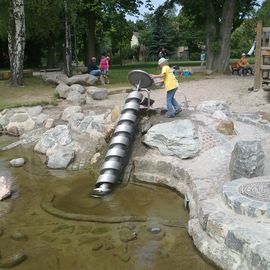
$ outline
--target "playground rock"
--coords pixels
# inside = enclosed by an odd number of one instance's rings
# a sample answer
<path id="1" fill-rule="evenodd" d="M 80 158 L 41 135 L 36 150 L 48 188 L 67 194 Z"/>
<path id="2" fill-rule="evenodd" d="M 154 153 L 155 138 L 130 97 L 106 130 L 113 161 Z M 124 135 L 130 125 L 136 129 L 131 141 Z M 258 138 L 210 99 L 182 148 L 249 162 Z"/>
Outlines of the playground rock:
<path id="1" fill-rule="evenodd" d="M 8 177 L 4 176 L 0 176 L 0 200 L 2 200 L 10 196 L 12 191 L 11 192 L 11 188 L 12 184 L 11 181 Z"/>
<path id="2" fill-rule="evenodd" d="M 164 155 L 173 155 L 178 157 L 182 159 L 191 158 L 196 156 L 200 150 L 200 142 L 197 129 L 193 122 L 189 120 L 177 120 L 168 123 L 160 124 L 156 125 L 149 129 L 143 139 L 144 143 L 153 148 L 157 148 Z"/>
<path id="3" fill-rule="evenodd" d="M 102 100 L 107 99 L 108 94 L 108 90 L 105 88 L 89 87 L 87 89 L 87 95 L 88 95 L 94 100 Z"/>
<path id="4" fill-rule="evenodd" d="M 116 122 L 119 118 L 121 113 L 121 110 L 119 106 L 115 106 L 112 110 L 111 115 L 111 120 L 112 122 Z"/>
<path id="5" fill-rule="evenodd" d="M 72 88 L 66 84 L 62 82 L 61 82 L 57 85 L 56 89 L 56 93 L 60 96 L 59 97 L 63 98 L 67 98 L 67 97 L 70 92 L 71 90 L 72 92 Z"/>
<path id="6" fill-rule="evenodd" d="M 20 134 L 18 128 L 15 126 L 11 126 L 13 127 L 8 128 L 6 132 L 8 135 L 16 137 L 20 136 Z"/>
<path id="7" fill-rule="evenodd" d="M 98 78 L 92 75 L 88 74 L 83 74 L 81 75 L 76 75 L 71 77 L 66 80 L 68 85 L 78 84 L 83 85 L 89 86 L 93 85 L 97 82 Z"/>
<path id="8" fill-rule="evenodd" d="M 229 107 L 225 101 L 215 100 L 211 100 L 209 101 L 205 101 L 197 105 L 196 109 L 199 111 L 206 112 L 204 113 L 212 114 L 216 111 L 218 110 L 223 112 L 224 114 L 229 115 L 231 114 L 229 108 Z"/>
<path id="9" fill-rule="evenodd" d="M 24 158 L 15 158 L 17 159 L 12 159 L 10 162 L 11 166 L 16 167 L 22 167 L 23 166 L 25 162 Z"/>
<path id="10" fill-rule="evenodd" d="M 18 129 L 20 134 L 21 134 L 25 131 L 27 131 L 31 130 L 35 128 L 35 123 L 28 115 L 24 114 L 15 114 L 13 118 L 10 118 L 10 121 L 6 128 L 8 129 L 6 130 L 10 130 L 10 128 L 18 127 L 16 128 Z"/>
<path id="11" fill-rule="evenodd" d="M 47 165 L 49 168 L 56 169 L 63 169 L 67 168 L 70 163 L 74 160 L 75 156 L 75 151 L 70 146 L 64 147 L 66 146 L 60 146 L 58 145 L 52 148 L 47 151 L 46 155 L 48 158 Z"/>
<path id="12" fill-rule="evenodd" d="M 64 146 L 69 144 L 72 140 L 70 132 L 67 126 L 63 125 L 59 125 L 54 128 L 50 129 L 43 134 L 37 144 L 35 145 L 34 150 L 41 153 L 46 154 L 46 153 L 49 149 L 54 147 L 58 145 L 60 145 Z"/>
<path id="13" fill-rule="evenodd" d="M 222 133 L 226 135 L 236 135 L 236 131 L 235 130 L 233 121 L 232 121 L 228 119 L 229 120 L 224 120 L 220 121 L 216 128 L 218 132 Z"/>
<path id="14" fill-rule="evenodd" d="M 213 118 L 221 120 L 227 120 L 228 118 L 226 114 L 220 110 L 216 110 L 212 115 Z"/>
<path id="15" fill-rule="evenodd" d="M 112 121 L 112 117 L 111 110 L 104 110 L 98 114 L 88 108 L 77 105 L 66 107 L 67 103 L 62 107 L 45 107 L 37 106 L 30 108 L 19 107 L 21 108 L 3 110 L 0 114 L 0 119 L 2 123 L 0 135 L 10 135 L 19 137 L 18 140 L 8 145 L 1 147 L 0 150 L 4 151 L 9 150 L 21 145 L 21 146 L 32 144 L 36 151 L 46 155 L 46 165 L 51 168 L 66 168 L 74 170 L 81 169 L 88 165 L 91 159 L 100 148 L 106 144 L 105 139 L 109 136 L 107 130 L 114 129 L 114 125 Z M 82 95 L 78 92 L 83 92 L 84 88 L 80 85 L 75 85 L 71 91 L 75 91 Z M 30 124 L 31 129 L 26 127 Z"/>
<path id="16" fill-rule="evenodd" d="M 85 97 L 86 96 L 82 94 L 77 90 L 73 90 L 69 92 L 67 96 L 67 101 L 68 101 L 73 104 L 80 105 L 85 104 L 86 102 Z"/>
<path id="17" fill-rule="evenodd" d="M 260 141 L 240 141 L 235 144 L 235 146 L 231 156 L 230 167 L 230 175 L 232 180 L 244 177 L 249 178 L 260 176 L 264 175 L 264 160 L 265 156 Z"/>
<path id="18" fill-rule="evenodd" d="M 61 119 L 65 121 L 69 121 L 69 120 L 73 114 L 82 112 L 82 108 L 79 106 L 71 106 L 67 107 L 67 108 L 63 110 L 62 114 Z"/>
<path id="19" fill-rule="evenodd" d="M 84 94 L 85 93 L 85 89 L 82 85 L 78 84 L 75 84 L 71 85 L 72 90 L 79 92 L 80 94 Z"/>

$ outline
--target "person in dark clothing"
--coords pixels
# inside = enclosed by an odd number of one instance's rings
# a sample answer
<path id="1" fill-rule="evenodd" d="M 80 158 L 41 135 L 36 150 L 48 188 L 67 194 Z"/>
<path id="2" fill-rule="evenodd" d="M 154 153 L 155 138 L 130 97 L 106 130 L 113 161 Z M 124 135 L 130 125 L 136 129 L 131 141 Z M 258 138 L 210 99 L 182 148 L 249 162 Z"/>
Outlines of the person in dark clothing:
<path id="1" fill-rule="evenodd" d="M 159 52 L 158 56 L 160 60 L 160 58 L 167 58 L 168 57 L 168 53 L 166 49 L 164 48 L 162 48 Z"/>
<path id="2" fill-rule="evenodd" d="M 98 66 L 96 62 L 96 58 L 94 57 L 92 57 L 89 63 L 88 68 L 88 73 L 91 75 L 98 77 L 101 75 L 101 71 Z"/>

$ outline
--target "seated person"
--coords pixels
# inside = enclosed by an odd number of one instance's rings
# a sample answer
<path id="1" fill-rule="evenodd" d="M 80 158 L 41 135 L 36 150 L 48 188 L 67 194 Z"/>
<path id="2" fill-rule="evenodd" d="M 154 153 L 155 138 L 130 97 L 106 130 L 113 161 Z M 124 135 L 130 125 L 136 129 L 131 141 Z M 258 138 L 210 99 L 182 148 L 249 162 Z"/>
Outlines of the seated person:
<path id="1" fill-rule="evenodd" d="M 240 76 L 250 74 L 252 75 L 253 74 L 252 69 L 246 57 L 246 54 L 244 53 L 242 53 L 242 57 L 241 58 L 237 63 L 239 66 L 239 74 Z"/>
<path id="2" fill-rule="evenodd" d="M 101 71 L 97 65 L 96 60 L 96 58 L 94 57 L 92 57 L 89 63 L 88 68 L 88 73 L 91 75 L 98 77 L 101 75 Z"/>

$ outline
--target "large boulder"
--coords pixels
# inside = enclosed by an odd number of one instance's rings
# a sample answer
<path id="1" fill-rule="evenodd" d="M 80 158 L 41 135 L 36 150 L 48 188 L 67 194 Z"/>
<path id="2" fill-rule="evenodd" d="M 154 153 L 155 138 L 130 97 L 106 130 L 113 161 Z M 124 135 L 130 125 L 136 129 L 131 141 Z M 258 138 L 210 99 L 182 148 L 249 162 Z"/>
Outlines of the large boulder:
<path id="1" fill-rule="evenodd" d="M 230 168 L 230 175 L 232 180 L 240 178 L 250 178 L 264 175 L 264 163 L 265 155 L 262 148 L 260 141 L 240 141 L 235 144 L 234 150 L 231 155 L 230 165 L 229 170 Z"/>
<path id="2" fill-rule="evenodd" d="M 80 113 L 82 112 L 82 108 L 79 106 L 70 106 L 68 107 L 63 111 L 61 119 L 65 121 L 69 121 L 70 118 L 71 120 L 72 115 L 77 114 L 75 113 Z"/>
<path id="3" fill-rule="evenodd" d="M 72 90 L 79 92 L 80 94 L 84 94 L 85 93 L 85 89 L 82 85 L 78 84 L 75 84 L 71 85 Z"/>
<path id="4" fill-rule="evenodd" d="M 79 75 L 76 75 L 69 78 L 68 77 L 67 84 L 70 85 L 77 84 L 84 85 L 88 86 L 93 85 L 97 82 L 98 78 L 92 75 L 88 74 L 83 74 Z"/>
<path id="5" fill-rule="evenodd" d="M 54 147 L 57 145 L 65 146 L 72 142 L 72 139 L 70 131 L 66 125 L 59 125 L 54 128 L 47 130 L 41 137 L 37 144 L 35 145 L 34 150 L 41 153 L 46 154 L 46 153 L 49 149 Z"/>
<path id="6" fill-rule="evenodd" d="M 6 127 L 8 129 L 16 127 L 19 131 L 20 134 L 24 133 L 25 131 L 29 131 L 35 128 L 35 122 L 31 119 L 27 113 L 21 112 L 23 113 L 15 113 L 11 118 L 10 116 L 10 121 Z"/>
<path id="7" fill-rule="evenodd" d="M 46 156 L 48 157 L 47 164 L 48 167 L 54 169 L 63 169 L 67 168 L 70 163 L 74 160 L 75 156 L 75 151 L 71 148 L 73 147 L 65 146 L 55 146 L 47 151 Z"/>
<path id="8" fill-rule="evenodd" d="M 60 82 L 57 86 L 55 90 L 56 92 L 59 96 L 59 97 L 63 98 L 67 98 L 68 94 L 73 90 L 71 87 L 66 84 L 62 82 Z"/>
<path id="9" fill-rule="evenodd" d="M 86 99 L 84 94 L 82 94 L 77 90 L 72 90 L 72 91 L 68 93 L 67 97 L 67 101 L 68 101 L 73 104 L 77 105 L 81 105 L 86 103 Z"/>
<path id="10" fill-rule="evenodd" d="M 28 108 L 28 111 L 27 109 L 29 116 L 34 117 L 35 117 L 41 114 L 43 109 L 42 106 L 36 106 Z"/>
<path id="11" fill-rule="evenodd" d="M 143 140 L 144 143 L 153 148 L 158 148 L 161 154 L 170 156 L 174 155 L 182 159 L 191 158 L 196 156 L 200 150 L 201 144 L 199 138 L 197 129 L 193 122 L 189 120 L 174 120 L 176 121 L 156 125 L 149 129 L 147 133 L 144 135 Z"/>
<path id="12" fill-rule="evenodd" d="M 92 87 L 88 87 L 87 90 L 87 95 L 91 97 L 90 100 L 91 102 L 91 98 L 94 100 L 102 100 L 107 99 L 108 95 L 108 90 L 105 88 Z"/>

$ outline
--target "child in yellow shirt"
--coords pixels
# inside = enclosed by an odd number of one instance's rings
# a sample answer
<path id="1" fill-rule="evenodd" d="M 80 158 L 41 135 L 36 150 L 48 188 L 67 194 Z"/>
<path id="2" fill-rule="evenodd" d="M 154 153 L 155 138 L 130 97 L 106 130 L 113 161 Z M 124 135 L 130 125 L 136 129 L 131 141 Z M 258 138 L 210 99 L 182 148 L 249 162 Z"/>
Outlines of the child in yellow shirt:
<path id="1" fill-rule="evenodd" d="M 174 97 L 175 93 L 178 88 L 178 82 L 171 69 L 168 64 L 168 60 L 163 57 L 159 59 L 158 63 L 161 68 L 162 68 L 161 74 L 156 75 L 152 74 L 151 75 L 152 78 L 162 78 L 164 82 L 165 88 L 167 93 L 166 97 L 167 103 L 167 111 L 166 116 L 170 118 L 176 117 L 175 116 L 175 115 L 181 112 L 181 108 L 179 104 Z"/>

